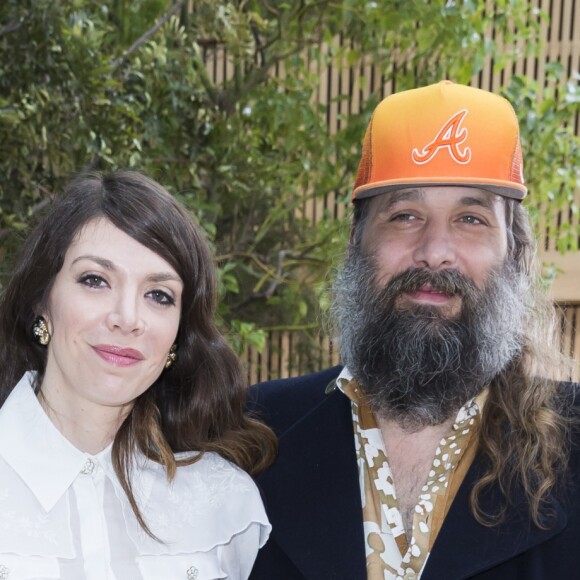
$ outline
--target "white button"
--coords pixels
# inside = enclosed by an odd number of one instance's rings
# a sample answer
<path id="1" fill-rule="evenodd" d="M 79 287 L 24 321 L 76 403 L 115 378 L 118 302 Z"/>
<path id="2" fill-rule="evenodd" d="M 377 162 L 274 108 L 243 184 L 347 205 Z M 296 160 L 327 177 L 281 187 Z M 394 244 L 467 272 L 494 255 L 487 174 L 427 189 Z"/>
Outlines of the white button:
<path id="1" fill-rule="evenodd" d="M 1 580 L 5 580 L 9 578 L 10 574 L 10 570 L 7 566 L 3 565 L 0 564 L 0 578 Z"/>
<path id="2" fill-rule="evenodd" d="M 89 475 L 93 473 L 95 466 L 95 464 L 93 460 L 89 458 L 88 457 L 80 473 L 84 475 Z"/>
<path id="3" fill-rule="evenodd" d="M 191 566 L 187 571 L 187 579 L 190 580 L 196 580 L 198 577 L 198 573 L 199 573 L 198 569 L 193 566 Z"/>

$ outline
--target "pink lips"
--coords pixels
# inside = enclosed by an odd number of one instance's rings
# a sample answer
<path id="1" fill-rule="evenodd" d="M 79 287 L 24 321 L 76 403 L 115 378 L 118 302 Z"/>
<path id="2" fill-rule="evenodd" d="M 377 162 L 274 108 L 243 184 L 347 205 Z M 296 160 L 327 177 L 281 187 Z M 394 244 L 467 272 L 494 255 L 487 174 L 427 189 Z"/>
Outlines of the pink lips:
<path id="1" fill-rule="evenodd" d="M 452 296 L 436 290 L 429 285 L 425 285 L 416 291 L 408 295 L 415 300 L 425 302 L 437 303 L 439 304 L 447 302 Z"/>
<path id="2" fill-rule="evenodd" d="M 121 347 L 114 345 L 100 345 L 93 345 L 92 347 L 97 354 L 104 360 L 116 366 L 129 366 L 137 363 L 144 359 L 144 355 L 139 351 L 134 349 Z"/>

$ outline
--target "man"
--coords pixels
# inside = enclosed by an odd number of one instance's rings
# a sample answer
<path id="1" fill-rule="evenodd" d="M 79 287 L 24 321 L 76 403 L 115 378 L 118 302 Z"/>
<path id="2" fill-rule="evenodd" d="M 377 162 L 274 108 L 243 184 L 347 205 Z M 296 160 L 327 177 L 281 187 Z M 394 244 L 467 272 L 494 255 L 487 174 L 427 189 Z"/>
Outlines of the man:
<path id="1" fill-rule="evenodd" d="M 354 214 L 351 238 L 344 265 L 336 281 L 334 311 L 344 366 L 305 377 L 267 383 L 252 389 L 252 408 L 278 432 L 280 447 L 277 462 L 258 479 L 273 528 L 271 538 L 259 555 L 252 576 L 253 580 L 328 579 L 532 579 L 575 578 L 580 568 L 580 523 L 578 453 L 569 443 L 574 387 L 557 382 L 559 355 L 553 332 L 553 307 L 539 290 L 533 267 L 533 243 L 528 220 L 521 203 L 527 192 L 524 182 L 517 121 L 510 103 L 495 94 L 447 82 L 392 95 L 377 106 L 367 130 L 353 196 Z"/>

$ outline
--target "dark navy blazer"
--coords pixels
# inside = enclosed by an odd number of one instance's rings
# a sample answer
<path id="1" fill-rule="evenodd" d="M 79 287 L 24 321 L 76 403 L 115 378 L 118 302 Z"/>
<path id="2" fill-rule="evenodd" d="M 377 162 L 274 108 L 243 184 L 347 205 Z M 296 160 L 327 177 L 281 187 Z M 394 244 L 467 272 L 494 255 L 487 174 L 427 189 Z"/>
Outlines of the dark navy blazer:
<path id="1" fill-rule="evenodd" d="M 279 456 L 273 466 L 257 479 L 273 529 L 270 539 L 260 552 L 250 580 L 366 580 L 366 566 L 362 522 L 362 511 L 349 398 L 332 387 L 341 367 L 334 368 L 304 377 L 268 382 L 251 388 L 249 407 L 275 430 L 280 442 Z M 425 580 L 457 580 L 471 578 L 482 580 L 529 580 L 580 579 L 580 498 L 579 453 L 575 447 L 571 457 L 566 497 L 550 498 L 548 503 L 553 516 L 546 531 L 531 524 L 523 495 L 516 491 L 504 523 L 493 527 L 481 526 L 472 516 L 469 506 L 469 493 L 482 468 L 482 458 L 476 457 L 462 484 L 438 535 L 421 578 Z M 481 498 L 482 507 L 492 510 L 502 498 L 497 490 L 491 490 Z"/>

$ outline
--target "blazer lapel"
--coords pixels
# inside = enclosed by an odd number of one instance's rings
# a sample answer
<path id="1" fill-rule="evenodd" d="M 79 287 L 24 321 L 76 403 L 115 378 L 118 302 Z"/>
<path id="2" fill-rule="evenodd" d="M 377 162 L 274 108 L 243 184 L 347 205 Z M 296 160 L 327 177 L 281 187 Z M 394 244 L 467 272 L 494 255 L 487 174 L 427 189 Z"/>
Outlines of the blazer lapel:
<path id="1" fill-rule="evenodd" d="M 549 529 L 541 530 L 531 522 L 523 491 L 519 488 L 515 490 L 513 500 L 502 523 L 492 527 L 483 526 L 477 522 L 471 513 L 469 497 L 473 485 L 481 473 L 483 467 L 481 457 L 477 456 L 457 494 L 433 547 L 422 576 L 422 580 L 437 580 L 441 578 L 465 579 L 498 565 L 537 545 L 545 542 L 559 533 L 565 528 L 567 519 L 561 505 L 554 499 L 549 500 L 546 507 L 554 514 L 547 524 Z M 499 490 L 495 488 L 484 493 L 480 500 L 484 510 L 493 513 L 502 500 Z"/>
<path id="2" fill-rule="evenodd" d="M 314 580 L 337 578 L 366 579 L 366 569 L 359 484 L 350 406 L 350 402 L 339 390 L 335 390 L 297 424 L 280 437 L 280 457 L 264 475 L 258 478 L 258 484 L 265 492 L 265 503 L 273 528 L 271 537 L 293 562 L 306 578 Z"/>

